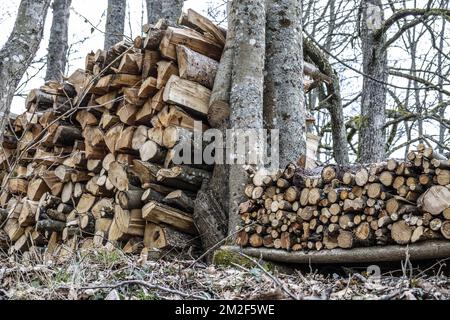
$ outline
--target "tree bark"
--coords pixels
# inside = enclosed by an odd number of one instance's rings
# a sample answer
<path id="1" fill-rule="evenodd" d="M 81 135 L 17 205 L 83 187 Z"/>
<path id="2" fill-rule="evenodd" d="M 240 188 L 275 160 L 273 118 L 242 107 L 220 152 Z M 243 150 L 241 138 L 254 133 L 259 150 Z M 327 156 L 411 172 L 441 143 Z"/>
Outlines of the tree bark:
<path id="1" fill-rule="evenodd" d="M 444 49 L 444 36 L 446 28 L 446 20 L 442 18 L 442 24 L 439 43 L 439 50 L 437 60 L 437 68 L 439 73 L 438 82 L 438 87 L 441 88 L 443 87 L 445 74 L 443 67 L 443 55 L 442 53 Z M 440 142 L 439 151 L 441 154 L 444 153 L 444 149 L 441 147 L 444 145 L 445 137 L 445 133 L 447 129 L 441 122 L 439 128 L 439 144 Z M 444 119 L 446 110 L 445 106 L 439 109 L 439 115 L 440 118 Z M 442 91 L 439 91 L 438 96 L 438 103 L 443 105 L 444 99 Z M 448 7 L 448 1 L 442 1 L 440 6 Z"/>
<path id="2" fill-rule="evenodd" d="M 184 0 L 166 0 L 162 1 L 162 18 L 163 18 L 167 19 L 168 23 L 173 26 L 177 24 L 177 22 L 181 15 L 184 2 Z"/>
<path id="3" fill-rule="evenodd" d="M 104 49 L 107 50 L 117 43 L 123 40 L 126 6 L 126 0 L 108 0 L 107 20 L 106 23 L 105 34 Z"/>
<path id="4" fill-rule="evenodd" d="M 162 16 L 162 1 L 160 0 L 146 0 L 147 8 L 147 23 L 150 24 L 155 24 Z"/>
<path id="5" fill-rule="evenodd" d="M 70 12 L 71 0 L 55 0 L 52 5 L 53 11 L 53 19 L 51 29 L 48 51 L 47 62 L 47 69 L 45 79 L 46 81 L 51 80 L 62 82 L 62 78 L 65 71 L 68 46 L 68 31 Z"/>
<path id="6" fill-rule="evenodd" d="M 267 17 L 266 26 L 266 68 L 264 102 L 264 120 L 266 129 L 279 129 L 279 155 L 280 167 L 284 168 L 289 162 L 297 162 L 301 155 L 305 155 L 306 151 L 305 112 L 303 85 L 303 64 L 301 3 L 297 0 L 266 0 Z"/>
<path id="7" fill-rule="evenodd" d="M 232 81 L 230 97 L 230 126 L 233 130 L 240 129 L 246 130 L 251 129 L 263 129 L 263 97 L 265 41 L 265 3 L 248 0 L 234 0 L 231 5 L 231 14 L 235 16 L 236 21 L 235 32 L 235 41 L 233 65 L 239 67 L 232 70 Z M 229 185 L 230 191 L 229 206 L 229 226 L 228 231 L 229 235 L 233 234 L 239 223 L 238 209 L 239 203 L 243 202 L 244 189 L 247 179 L 247 174 L 242 165 L 238 164 L 230 164 Z M 235 135 L 231 136 L 234 140 Z M 251 146 L 255 148 L 258 146 Z"/>
<path id="8" fill-rule="evenodd" d="M 10 107 L 16 89 L 22 77 L 32 61 L 39 47 L 43 34 L 45 20 L 50 2 L 50 0 L 22 0 L 19 7 L 17 16 L 13 30 L 8 40 L 0 51 L 0 141 L 2 139 L 5 126 L 9 118 Z"/>
<path id="9" fill-rule="evenodd" d="M 331 78 L 333 82 L 325 84 L 327 90 L 326 105 L 331 117 L 331 128 L 333 143 L 333 152 L 334 158 L 337 164 L 344 165 L 349 163 L 349 159 L 344 115 L 340 90 L 340 82 L 339 78 L 333 69 L 326 56 L 310 41 L 303 39 L 303 48 L 305 53 L 314 63 L 319 69 L 323 73 Z"/>
<path id="10" fill-rule="evenodd" d="M 363 70 L 364 76 L 363 83 L 361 109 L 361 123 L 359 139 L 359 161 L 363 163 L 378 162 L 383 160 L 385 156 L 385 132 L 383 127 L 385 123 L 386 90 L 387 74 L 387 53 L 383 48 L 386 40 L 384 32 L 378 37 L 374 36 L 381 27 L 384 20 L 384 15 L 381 0 L 363 0 L 361 4 L 362 14 L 361 29 L 361 33 L 363 60 Z"/>
<path id="11" fill-rule="evenodd" d="M 199 231 L 203 247 L 206 250 L 212 247 L 226 237 L 228 228 L 229 196 L 229 166 L 224 163 L 215 163 L 211 179 L 204 181 L 194 203 L 194 221 Z M 218 68 L 210 98 L 208 113 L 208 120 L 211 125 L 225 134 L 229 119 L 230 109 L 229 104 L 234 53 L 233 49 L 234 45 L 234 38 L 235 18 L 231 13 L 231 2 L 228 2 L 227 9 L 228 29 L 225 47 Z M 211 254 L 207 258 L 212 258 Z"/>
<path id="12" fill-rule="evenodd" d="M 307 264 L 315 263 L 320 264 L 341 263 L 361 263 L 391 261 L 404 260 L 407 256 L 412 260 L 421 260 L 442 258 L 447 257 L 450 253 L 450 242 L 435 240 L 412 244 L 408 246 L 398 245 L 378 246 L 368 249 L 363 247 L 359 248 L 354 248 L 350 250 L 342 249 L 325 250 L 308 252 L 288 252 L 281 250 L 262 248 L 242 248 L 238 246 L 223 246 L 221 249 L 233 252 L 240 252 L 259 259 L 288 263 Z"/>
<path id="13" fill-rule="evenodd" d="M 417 81 L 412 81 L 414 92 L 414 98 L 416 111 L 418 115 L 417 124 L 417 129 L 420 143 L 423 143 L 423 123 L 422 114 L 423 110 L 422 105 L 420 99 L 420 95 L 418 83 Z M 416 39 L 416 32 L 414 28 L 411 33 L 407 35 L 410 40 L 411 65 L 411 77 L 417 77 L 417 65 L 416 61 L 417 55 L 417 49 L 418 39 Z"/>

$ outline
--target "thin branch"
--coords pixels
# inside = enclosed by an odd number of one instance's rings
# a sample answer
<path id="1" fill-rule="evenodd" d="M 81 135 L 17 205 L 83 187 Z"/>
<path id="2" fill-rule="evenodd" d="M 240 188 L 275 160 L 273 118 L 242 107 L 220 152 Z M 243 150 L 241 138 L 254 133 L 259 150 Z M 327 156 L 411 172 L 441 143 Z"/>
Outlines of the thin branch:
<path id="1" fill-rule="evenodd" d="M 185 293 L 181 291 L 165 287 L 158 285 L 154 285 L 142 280 L 126 280 L 110 285 L 99 285 L 93 286 L 81 287 L 79 288 L 83 290 L 96 289 L 108 288 L 113 289 L 123 286 L 132 285 L 137 285 L 145 287 L 152 290 L 158 290 L 173 294 L 179 295 L 183 297 L 188 299 L 192 298 L 200 300 L 208 300 L 207 297 L 191 294 Z"/>

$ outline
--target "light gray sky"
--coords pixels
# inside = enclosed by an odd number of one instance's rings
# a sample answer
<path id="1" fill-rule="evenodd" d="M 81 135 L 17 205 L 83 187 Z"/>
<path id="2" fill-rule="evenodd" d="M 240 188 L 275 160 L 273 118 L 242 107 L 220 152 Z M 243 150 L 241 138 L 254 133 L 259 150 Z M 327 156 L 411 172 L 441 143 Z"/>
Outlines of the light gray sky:
<path id="1" fill-rule="evenodd" d="M 69 76 L 75 70 L 79 68 L 84 68 L 84 58 L 90 51 L 94 51 L 103 47 L 103 32 L 106 20 L 105 13 L 107 6 L 107 0 L 72 0 L 72 7 L 69 24 L 69 35 L 70 55 L 68 69 Z M 141 26 L 141 21 L 146 24 L 145 4 L 146 0 L 127 0 L 127 19 L 125 29 L 125 34 L 134 38 L 140 34 Z M 13 28 L 16 14 L 20 0 L 10 0 L 6 1 L 0 1 L 0 47 L 2 47 L 7 40 Z M 29 75 L 38 74 L 24 86 L 20 87 L 20 93 L 26 94 L 31 89 L 43 85 L 43 78 L 45 75 L 45 66 L 41 63 L 37 63 L 30 68 L 22 81 L 25 81 Z M 45 61 L 52 20 L 52 11 L 49 9 L 45 25 L 44 37 L 35 59 Z M 184 10 L 191 8 L 205 15 L 209 4 L 215 0 L 185 0 Z M 17 114 L 19 114 L 25 111 L 24 102 L 24 97 L 15 97 L 12 104 L 11 111 Z"/>

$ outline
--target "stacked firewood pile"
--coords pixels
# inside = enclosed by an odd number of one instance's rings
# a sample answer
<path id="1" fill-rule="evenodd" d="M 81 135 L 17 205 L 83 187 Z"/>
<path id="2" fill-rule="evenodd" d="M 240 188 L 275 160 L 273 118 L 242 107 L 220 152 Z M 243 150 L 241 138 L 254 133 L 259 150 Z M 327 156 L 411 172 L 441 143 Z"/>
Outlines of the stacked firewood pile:
<path id="1" fill-rule="evenodd" d="M 331 165 L 310 170 L 302 170 L 294 165 L 289 165 L 285 170 L 267 174 L 260 170 L 251 172 L 252 182 L 245 187 L 245 193 L 249 200 L 240 204 L 240 212 L 243 223 L 237 236 L 237 244 L 242 246 L 263 247 L 296 251 L 301 250 L 315 250 L 393 244 L 404 245 L 430 239 L 450 238 L 450 162 L 448 155 L 444 156 L 421 144 L 413 151 L 409 152 L 405 161 L 391 159 L 385 162 L 363 166 L 353 166 L 343 167 Z"/>
<path id="2" fill-rule="evenodd" d="M 194 199 L 204 179 L 210 177 L 211 166 L 174 165 L 175 147 L 180 143 L 190 144 L 193 138 L 194 120 L 203 121 L 202 129 L 208 128 L 206 118 L 211 91 L 225 41 L 225 31 L 191 10 L 180 18 L 180 27 L 169 27 L 163 19 L 153 26 L 144 26 L 146 37 L 137 37 L 133 43 L 120 42 L 107 51 L 101 50 L 87 55 L 85 70 L 78 70 L 61 84 L 52 82 L 30 92 L 26 101 L 26 112 L 12 120 L 4 136 L 0 158 L 2 185 L 0 196 L 0 249 L 6 249 L 13 253 L 46 246 L 49 251 L 56 252 L 62 243 L 74 248 L 81 238 L 83 246 L 122 246 L 126 252 L 136 252 L 144 248 L 173 249 L 195 248 L 199 245 L 198 234 L 192 216 Z"/>

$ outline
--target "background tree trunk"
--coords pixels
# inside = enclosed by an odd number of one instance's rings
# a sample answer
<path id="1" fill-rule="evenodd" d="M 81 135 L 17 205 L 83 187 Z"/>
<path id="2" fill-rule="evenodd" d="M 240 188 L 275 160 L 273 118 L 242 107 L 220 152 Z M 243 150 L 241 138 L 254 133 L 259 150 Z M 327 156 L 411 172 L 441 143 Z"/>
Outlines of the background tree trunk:
<path id="1" fill-rule="evenodd" d="M 47 61 L 47 69 L 45 79 L 46 81 L 53 80 L 60 82 L 62 81 L 62 75 L 64 74 L 65 70 L 68 46 L 68 31 L 70 12 L 71 0 L 54 0 L 52 5 L 53 11 L 53 18 L 49 42 Z"/>
<path id="2" fill-rule="evenodd" d="M 422 114 L 423 110 L 422 105 L 420 99 L 419 85 L 418 85 L 417 81 L 413 81 L 414 98 L 415 104 L 415 109 L 419 117 L 417 121 L 417 127 L 418 135 L 420 139 L 419 142 L 423 144 L 423 133 L 424 135 Z M 408 33 L 408 37 L 410 40 L 411 68 L 411 74 L 413 77 L 417 77 L 417 43 L 416 30 L 413 28 L 412 32 Z M 420 37 L 420 33 L 418 36 Z"/>
<path id="3" fill-rule="evenodd" d="M 51 0 L 22 0 L 19 7 L 17 16 L 13 30 L 8 40 L 0 51 L 0 130 L 2 139 L 5 126 L 9 118 L 10 106 L 16 89 L 22 77 L 32 61 L 39 47 L 43 34 L 44 25 L 50 1 Z"/>
<path id="4" fill-rule="evenodd" d="M 179 18 L 181 14 L 184 2 L 184 0 L 163 0 L 162 3 L 162 17 L 168 20 L 169 24 L 172 25 L 176 25 Z"/>
<path id="5" fill-rule="evenodd" d="M 439 39 L 439 50 L 437 60 L 437 70 L 439 70 L 438 87 L 443 87 L 445 74 L 443 66 L 443 59 L 444 41 L 446 30 L 446 20 L 442 18 L 442 26 Z M 439 151 L 440 153 L 444 153 L 444 149 L 442 146 L 444 145 L 446 128 L 442 123 L 440 123 L 439 130 L 439 144 L 440 142 Z M 444 101 L 444 97 L 442 91 L 439 91 L 438 96 L 438 103 L 443 105 Z M 439 117 L 444 119 L 445 115 L 446 107 L 444 106 L 439 109 Z M 448 8 L 448 1 L 441 0 L 441 7 Z"/>
<path id="6" fill-rule="evenodd" d="M 265 7 L 263 1 L 241 0 L 234 0 L 231 5 L 231 13 L 236 21 L 235 30 L 235 41 L 233 65 L 240 68 L 233 68 L 230 101 L 230 128 L 235 129 L 263 129 L 263 98 L 265 42 Z M 242 165 L 236 164 L 230 164 L 229 189 L 230 194 L 229 205 L 229 223 L 228 234 L 234 233 L 235 229 L 239 224 L 239 217 L 237 212 L 239 203 L 243 201 L 244 189 L 247 179 L 247 175 Z"/>
<path id="7" fill-rule="evenodd" d="M 385 35 L 384 33 L 376 39 L 375 35 L 376 31 L 380 28 L 384 20 L 384 15 L 381 0 L 363 0 L 361 3 L 362 14 L 361 27 L 361 34 L 363 61 L 363 71 L 364 75 L 361 102 L 361 122 L 359 140 L 359 161 L 362 163 L 377 162 L 383 160 L 385 156 L 385 132 L 383 128 L 385 121 L 386 92 L 387 72 L 387 54 L 383 47 L 385 43 Z"/>
<path id="8" fill-rule="evenodd" d="M 264 121 L 267 129 L 279 129 L 279 159 L 281 168 L 285 167 L 288 163 L 297 161 L 301 156 L 306 154 L 305 108 L 304 103 L 303 80 L 302 20 L 300 0 L 266 0 L 267 17 L 266 28 L 266 69 L 264 99 Z"/>
<path id="9" fill-rule="evenodd" d="M 107 18 L 105 32 L 105 36 L 104 49 L 107 50 L 115 44 L 123 40 L 124 29 L 126 8 L 126 0 L 108 0 Z"/>
<path id="10" fill-rule="evenodd" d="M 327 64 L 330 68 L 330 73 L 324 73 L 333 79 L 333 83 L 325 85 L 327 89 L 326 93 L 327 93 L 326 97 L 322 97 L 324 102 L 330 114 L 331 122 L 331 127 L 333 154 L 336 163 L 342 165 L 349 164 L 349 159 L 344 113 L 340 91 L 340 81 L 337 75 L 328 63 Z"/>
<path id="11" fill-rule="evenodd" d="M 327 90 L 319 90 L 319 93 L 324 92 L 325 96 L 320 95 L 320 101 L 324 103 L 330 115 L 331 121 L 331 128 L 333 155 L 334 160 L 337 164 L 344 165 L 349 163 L 349 158 L 346 131 L 340 86 L 340 79 L 329 62 L 329 57 L 327 52 L 330 52 L 332 47 L 334 34 L 337 20 L 336 9 L 336 0 L 329 0 L 329 23 L 326 38 L 325 48 L 326 52 L 324 52 L 318 48 L 310 41 L 306 39 L 303 40 L 304 51 L 319 69 L 323 73 L 333 79 L 332 83 L 326 83 L 322 86 Z"/>
<path id="12" fill-rule="evenodd" d="M 151 24 L 155 24 L 162 16 L 162 1 L 160 0 L 146 0 L 147 8 L 147 23 Z"/>

